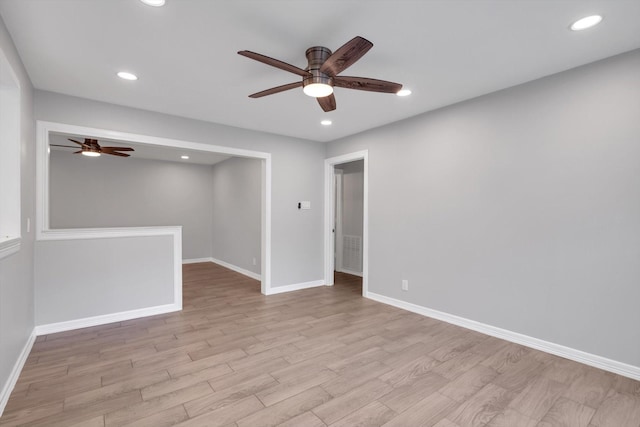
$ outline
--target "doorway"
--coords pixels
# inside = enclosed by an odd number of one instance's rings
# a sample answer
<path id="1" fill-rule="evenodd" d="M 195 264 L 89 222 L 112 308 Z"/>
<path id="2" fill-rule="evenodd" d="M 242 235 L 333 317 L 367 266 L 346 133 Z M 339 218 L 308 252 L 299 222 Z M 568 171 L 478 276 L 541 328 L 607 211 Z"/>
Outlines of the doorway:
<path id="1" fill-rule="evenodd" d="M 255 255 L 261 259 L 260 265 L 261 293 L 268 295 L 272 293 L 271 288 L 271 177 L 272 173 L 271 154 L 249 150 L 138 134 L 50 122 L 37 121 L 37 167 L 36 176 L 38 193 L 36 211 L 36 240 L 49 240 L 72 241 L 71 246 L 84 239 L 95 239 L 141 237 L 158 232 L 151 228 L 139 227 L 75 229 L 50 229 L 50 202 L 49 197 L 50 185 L 49 142 L 53 134 L 90 135 L 98 139 L 111 139 L 116 138 L 123 143 L 166 150 L 179 155 L 185 152 L 196 152 L 209 155 L 219 154 L 229 156 L 256 159 L 260 161 L 260 230 L 260 253 Z M 179 232 L 180 239 L 174 238 L 175 244 L 173 261 L 174 303 L 181 308 L 182 300 L 182 232 Z"/>
<path id="2" fill-rule="evenodd" d="M 341 283 L 350 286 L 362 283 L 362 295 L 367 297 L 368 291 L 368 153 L 366 150 L 331 158 L 325 160 L 325 284 L 330 285 Z"/>
<path id="3" fill-rule="evenodd" d="M 334 165 L 334 280 L 334 284 L 340 284 L 361 287 L 362 269 L 362 253 L 364 165 L 363 159 Z"/>

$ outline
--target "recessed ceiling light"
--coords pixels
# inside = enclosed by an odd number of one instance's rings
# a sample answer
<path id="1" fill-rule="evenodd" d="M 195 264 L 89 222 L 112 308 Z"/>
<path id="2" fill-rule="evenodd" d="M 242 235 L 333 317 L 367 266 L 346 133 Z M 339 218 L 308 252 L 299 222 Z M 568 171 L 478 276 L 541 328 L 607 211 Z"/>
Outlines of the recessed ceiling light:
<path id="1" fill-rule="evenodd" d="M 412 93 L 411 90 L 407 89 L 402 89 L 395 94 L 398 96 L 403 97 L 408 96 Z"/>
<path id="2" fill-rule="evenodd" d="M 129 80 L 133 81 L 138 79 L 138 77 L 134 74 L 127 72 L 122 71 L 117 73 L 118 74 L 116 75 L 122 79 Z"/>
<path id="3" fill-rule="evenodd" d="M 322 120 L 321 123 L 321 125 L 328 126 L 332 125 L 332 121 L 330 120 Z"/>
<path id="4" fill-rule="evenodd" d="M 187 155 L 183 155 L 182 154 L 181 159 L 188 160 L 189 158 L 189 156 Z"/>
<path id="5" fill-rule="evenodd" d="M 574 22 L 570 27 L 571 30 L 576 31 L 584 30 L 592 27 L 598 24 L 602 21 L 603 17 L 599 15 L 592 15 L 580 19 Z"/>
<path id="6" fill-rule="evenodd" d="M 159 7 L 163 6 L 165 4 L 165 0 L 140 0 L 144 3 L 150 6 Z"/>

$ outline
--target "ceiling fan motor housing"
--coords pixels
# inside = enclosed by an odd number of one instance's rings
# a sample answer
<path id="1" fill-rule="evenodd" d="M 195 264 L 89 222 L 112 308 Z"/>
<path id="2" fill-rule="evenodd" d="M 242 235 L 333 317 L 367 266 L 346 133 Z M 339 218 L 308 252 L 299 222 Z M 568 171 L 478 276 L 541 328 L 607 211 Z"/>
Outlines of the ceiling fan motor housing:
<path id="1" fill-rule="evenodd" d="M 101 152 L 99 144 L 97 139 L 93 139 L 85 138 L 85 144 L 88 148 L 83 148 L 83 152 L 99 153 Z"/>
<path id="2" fill-rule="evenodd" d="M 305 54 L 308 61 L 308 66 L 305 70 L 312 74 L 308 77 L 303 78 L 303 87 L 304 87 L 310 84 L 324 84 L 334 86 L 333 78 L 324 73 L 320 72 L 320 68 L 323 64 L 332 54 L 331 50 L 325 47 L 317 46 L 307 49 Z"/>

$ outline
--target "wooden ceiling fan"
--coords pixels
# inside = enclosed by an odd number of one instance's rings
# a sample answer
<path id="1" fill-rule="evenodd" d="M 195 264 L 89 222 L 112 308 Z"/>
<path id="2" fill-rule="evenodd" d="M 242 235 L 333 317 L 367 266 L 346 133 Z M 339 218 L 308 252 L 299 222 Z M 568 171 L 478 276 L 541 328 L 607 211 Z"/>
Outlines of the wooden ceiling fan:
<path id="1" fill-rule="evenodd" d="M 239 51 L 238 54 L 266 64 L 302 76 L 302 81 L 286 84 L 249 95 L 252 98 L 258 98 L 296 88 L 302 87 L 305 94 L 316 98 L 322 109 L 326 112 L 336 110 L 336 102 L 332 87 L 387 93 L 396 93 L 402 89 L 401 84 L 375 79 L 362 77 L 342 76 L 338 75 L 362 57 L 373 46 L 371 42 L 361 37 L 357 36 L 345 44 L 333 53 L 328 48 L 320 46 L 311 47 L 305 51 L 308 63 L 307 68 L 303 69 L 273 58 L 246 50 Z"/>
<path id="2" fill-rule="evenodd" d="M 104 147 L 100 146 L 97 139 L 84 138 L 84 143 L 68 138 L 68 140 L 79 145 L 81 149 L 73 154 L 83 154 L 83 155 L 96 157 L 102 154 L 107 154 L 116 156 L 129 157 L 129 154 L 122 153 L 119 151 L 136 151 L 132 148 L 128 147 Z M 75 146 L 58 145 L 56 144 L 49 144 L 52 146 L 70 148 L 79 148 Z"/>

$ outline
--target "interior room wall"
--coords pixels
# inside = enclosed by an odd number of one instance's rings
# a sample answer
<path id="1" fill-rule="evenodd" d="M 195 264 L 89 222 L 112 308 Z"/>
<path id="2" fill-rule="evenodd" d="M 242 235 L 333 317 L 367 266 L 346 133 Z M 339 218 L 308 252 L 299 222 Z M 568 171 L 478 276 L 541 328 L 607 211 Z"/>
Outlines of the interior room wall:
<path id="1" fill-rule="evenodd" d="M 363 237 L 363 217 L 364 173 L 364 160 L 360 160 L 337 165 L 334 168 L 342 171 L 342 231 L 343 235 L 356 236 Z M 361 269 L 356 273 L 362 273 Z M 360 264 L 362 263 L 362 259 L 360 259 Z"/>
<path id="2" fill-rule="evenodd" d="M 36 247 L 35 275 L 38 286 L 35 297 L 36 309 L 36 325 L 49 325 L 137 310 L 172 304 L 174 299 L 173 267 L 173 240 L 171 236 L 148 236 L 140 237 L 54 241 L 41 241 Z M 91 284 L 75 280 L 76 276 L 91 277 Z M 75 254 L 75 256 L 59 256 L 60 253 Z"/>
<path id="3" fill-rule="evenodd" d="M 28 351 L 30 341 L 34 327 L 34 291 L 33 268 L 34 234 L 32 229 L 27 229 L 28 218 L 33 224 L 35 200 L 35 133 L 33 109 L 33 87 L 3 22 L 0 17 L 0 48 L 8 60 L 19 81 L 21 97 L 20 113 L 21 173 L 20 181 L 21 197 L 21 242 L 20 251 L 0 260 L 0 414 L 3 409 L 10 392 L 11 381 L 19 372 L 16 368 L 24 351 Z"/>
<path id="4" fill-rule="evenodd" d="M 50 228 L 134 227 L 182 225 L 183 258 L 190 259 L 211 257 L 212 201 L 211 185 L 213 173 L 211 166 L 177 162 L 133 158 L 123 158 L 104 155 L 97 158 L 91 158 L 75 154 L 71 151 L 51 150 L 50 158 Z"/>
<path id="5" fill-rule="evenodd" d="M 212 257 L 257 274 L 261 274 L 261 221 L 262 161 L 257 159 L 241 158 L 235 157 L 216 164 L 212 166 L 213 176 L 211 190 L 213 201 L 211 244 L 212 244 Z"/>
<path id="6" fill-rule="evenodd" d="M 327 144 L 327 157 L 369 149 L 370 252 L 369 291 L 390 297 L 640 367 L 640 262 L 640 97 L 640 50 L 614 57 Z M 409 291 L 401 291 L 401 279 L 409 279 Z"/>
<path id="7" fill-rule="evenodd" d="M 322 280 L 323 276 L 323 163 L 325 155 L 325 145 L 316 142 L 241 129 L 207 122 L 189 119 L 48 92 L 35 91 L 35 117 L 39 120 L 113 130 L 201 143 L 246 149 L 271 153 L 272 163 L 272 214 L 271 253 L 272 263 L 271 276 L 272 288 Z M 299 200 L 310 200 L 312 209 L 300 211 L 296 207 Z"/>

